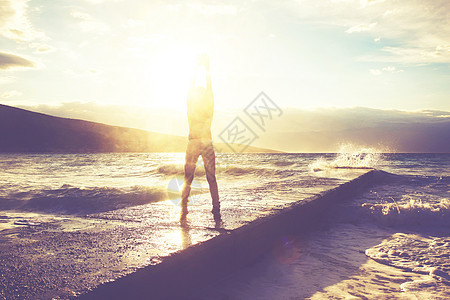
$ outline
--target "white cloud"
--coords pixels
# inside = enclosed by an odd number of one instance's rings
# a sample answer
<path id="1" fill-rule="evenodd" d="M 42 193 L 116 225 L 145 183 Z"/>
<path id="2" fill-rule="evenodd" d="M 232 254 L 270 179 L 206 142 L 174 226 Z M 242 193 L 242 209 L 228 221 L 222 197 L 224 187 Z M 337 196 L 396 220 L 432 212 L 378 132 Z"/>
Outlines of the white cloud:
<path id="1" fill-rule="evenodd" d="M 236 15 L 238 11 L 237 7 L 235 5 L 225 4 L 206 4 L 198 2 L 193 2 L 189 3 L 168 4 L 167 7 L 168 8 L 175 11 L 179 11 L 183 10 L 188 9 L 194 12 L 206 15 Z"/>
<path id="2" fill-rule="evenodd" d="M 210 15 L 236 15 L 237 13 L 237 9 L 235 6 L 231 5 L 222 5 L 214 4 L 216 5 L 198 4 L 192 4 L 192 8 L 203 14 Z"/>
<path id="3" fill-rule="evenodd" d="M 361 5 L 364 7 L 370 5 L 379 4 L 377 3 L 385 2 L 385 0 L 360 0 Z"/>
<path id="4" fill-rule="evenodd" d="M 39 38 L 41 39 L 45 39 L 45 34 L 36 30 L 32 25 L 29 19 L 28 14 L 28 0 L 0 0 L 0 35 L 8 39 L 19 41 L 31 41 Z"/>
<path id="5" fill-rule="evenodd" d="M 121 23 L 120 27 L 123 29 L 133 29 L 139 27 L 141 27 L 145 25 L 145 23 L 143 20 L 139 20 L 130 18 Z"/>
<path id="6" fill-rule="evenodd" d="M 88 71 L 89 74 L 94 75 L 98 75 L 102 73 L 101 70 L 94 68 L 90 68 Z"/>
<path id="7" fill-rule="evenodd" d="M 135 57 L 147 57 L 150 48 L 156 45 L 161 42 L 169 40 L 171 37 L 163 34 L 146 34 L 148 35 L 136 36 L 131 36 L 127 38 L 127 43 L 125 46 L 126 51 Z"/>
<path id="8" fill-rule="evenodd" d="M 361 24 L 354 26 L 350 27 L 346 32 L 349 33 L 359 32 L 370 31 L 375 27 L 377 23 L 373 23 L 369 24 Z"/>
<path id="9" fill-rule="evenodd" d="M 46 53 L 55 51 L 57 49 L 52 46 L 46 44 L 38 43 L 32 43 L 28 45 L 30 46 L 29 47 L 35 50 L 35 53 Z"/>
<path id="10" fill-rule="evenodd" d="M 377 76 L 382 74 L 382 71 L 378 69 L 370 69 L 370 71 L 373 75 Z"/>
<path id="11" fill-rule="evenodd" d="M 370 71 L 373 75 L 378 76 L 383 74 L 384 73 L 400 73 L 404 71 L 402 70 L 400 70 L 395 67 L 391 66 L 390 66 L 379 69 L 370 69 Z"/>
<path id="12" fill-rule="evenodd" d="M 167 35 L 162 34 L 158 34 L 154 33 L 156 34 L 150 34 L 139 36 L 132 36 L 128 38 L 128 40 L 131 44 L 139 46 L 147 45 L 160 42 L 169 38 Z"/>
<path id="13" fill-rule="evenodd" d="M 426 47 L 416 47 L 418 48 L 411 47 L 407 47 L 403 46 L 393 47 L 388 46 L 384 47 L 380 50 L 380 53 L 362 56 L 357 59 L 360 61 L 366 61 L 381 62 L 392 63 L 415 64 L 442 63 L 450 63 L 450 47 L 445 47 L 441 46 L 425 48 Z"/>
<path id="14" fill-rule="evenodd" d="M 85 40 L 86 41 L 81 42 L 78 46 L 79 48 L 83 48 L 87 46 L 89 43 L 89 42 Z"/>
<path id="15" fill-rule="evenodd" d="M 4 99 L 20 96 L 22 95 L 22 93 L 16 90 L 13 90 L 5 92 L 1 95 L 1 98 L 5 98 Z"/>
<path id="16" fill-rule="evenodd" d="M 75 69 L 67 69 L 63 72 L 66 74 L 72 76 L 76 78 L 85 77 L 98 76 L 104 73 L 103 72 L 103 71 L 94 67 L 89 67 L 91 68 L 78 68 L 74 70 Z"/>
<path id="17" fill-rule="evenodd" d="M 391 66 L 389 66 L 384 68 L 381 70 L 388 72 L 392 72 L 390 73 L 396 72 L 396 68 Z"/>
<path id="18" fill-rule="evenodd" d="M 104 2 L 104 0 L 83 0 L 86 2 L 93 4 L 99 4 Z"/>
<path id="19" fill-rule="evenodd" d="M 0 76 L 0 84 L 5 84 L 13 82 L 16 80 L 16 77 L 12 76 Z"/>
<path id="20" fill-rule="evenodd" d="M 431 47 L 426 47 L 425 46 L 415 48 L 413 47 L 385 47 L 382 49 L 383 51 L 393 55 L 397 60 L 406 63 L 434 63 L 443 62 L 450 63 L 450 51 L 441 46 Z M 381 55 L 380 58 L 388 61 L 393 56 L 388 57 Z M 444 49 L 440 50 L 437 49 Z"/>
<path id="21" fill-rule="evenodd" d="M 360 32 L 373 37 L 378 42 L 381 38 L 385 41 L 392 41 L 395 45 L 383 48 L 375 54 L 367 55 L 359 59 L 363 60 L 419 64 L 430 63 L 450 63 L 450 0 L 411 0 L 407 1 L 393 0 L 389 1 L 331 0 L 296 0 L 297 8 L 297 14 L 302 18 L 313 22 L 327 24 L 342 27 L 349 33 Z"/>
<path id="22" fill-rule="evenodd" d="M 84 12 L 78 11 L 73 11 L 71 14 L 72 17 L 78 20 L 80 28 L 84 31 L 87 32 L 91 32 L 95 31 L 96 32 L 101 33 L 105 32 L 109 30 L 109 26 L 102 22 L 96 19 L 89 14 Z"/>
<path id="23" fill-rule="evenodd" d="M 85 2 L 92 4 L 101 4 L 109 1 L 110 2 L 119 2 L 123 0 L 82 0 Z"/>

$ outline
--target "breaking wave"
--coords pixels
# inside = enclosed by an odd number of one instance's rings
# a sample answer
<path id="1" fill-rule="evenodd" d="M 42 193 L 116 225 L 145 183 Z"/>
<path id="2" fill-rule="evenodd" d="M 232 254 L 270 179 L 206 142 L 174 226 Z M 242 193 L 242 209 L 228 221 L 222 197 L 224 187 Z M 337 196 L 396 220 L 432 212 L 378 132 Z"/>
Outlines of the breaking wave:
<path id="1" fill-rule="evenodd" d="M 379 150 L 372 148 L 356 148 L 350 145 L 346 145 L 341 147 L 334 160 L 331 161 L 321 157 L 317 159 L 309 165 L 310 170 L 314 172 L 323 171 L 329 169 L 374 169 L 379 163 L 382 158 L 382 155 Z"/>
<path id="2" fill-rule="evenodd" d="M 441 199 L 439 202 L 435 203 L 424 202 L 421 200 L 410 199 L 409 201 L 399 203 L 392 199 L 393 201 L 389 203 L 375 203 L 377 204 L 364 203 L 361 207 L 368 209 L 369 213 L 376 219 L 386 225 L 422 225 L 431 224 L 445 226 L 450 226 L 450 199 Z"/>
<path id="3" fill-rule="evenodd" d="M 95 188 L 79 188 L 64 184 L 61 188 L 52 190 L 34 190 L 12 194 L 5 197 L 0 201 L 0 209 L 12 209 L 26 211 L 30 211 L 65 214 L 86 214 L 107 211 L 159 201 L 167 199 L 167 191 L 160 188 L 152 188 L 141 186 L 137 186 L 125 188 L 93 187 Z"/>
<path id="4" fill-rule="evenodd" d="M 426 176 L 398 175 L 381 171 L 377 171 L 372 179 L 372 188 L 353 200 L 350 204 L 342 203 L 331 212 L 330 218 L 353 223 L 368 223 L 391 227 L 399 227 L 413 229 L 428 229 L 439 228 L 447 230 L 450 229 L 450 200 L 448 190 L 448 183 L 449 177 Z"/>
<path id="5" fill-rule="evenodd" d="M 393 226 L 415 226 L 450 227 L 450 200 L 448 197 L 448 187 L 449 177 L 443 176 L 439 177 L 435 176 L 407 176 L 398 175 L 391 176 L 385 181 L 383 186 L 376 187 L 372 190 L 367 192 L 362 201 L 360 208 L 363 210 L 362 215 L 367 216 L 368 218 L 384 225 Z"/>
<path id="6" fill-rule="evenodd" d="M 256 176 L 277 175 L 280 173 L 280 169 L 276 168 L 250 167 L 252 166 L 245 167 L 234 165 L 216 165 L 216 174 L 224 174 L 236 176 L 246 175 L 251 174 Z M 157 168 L 156 172 L 165 176 L 184 175 L 184 165 L 170 164 L 162 165 Z M 195 171 L 195 176 L 205 176 L 205 169 L 202 164 L 198 164 Z M 285 166 L 293 165 L 291 164 L 293 163 L 285 164 Z"/>

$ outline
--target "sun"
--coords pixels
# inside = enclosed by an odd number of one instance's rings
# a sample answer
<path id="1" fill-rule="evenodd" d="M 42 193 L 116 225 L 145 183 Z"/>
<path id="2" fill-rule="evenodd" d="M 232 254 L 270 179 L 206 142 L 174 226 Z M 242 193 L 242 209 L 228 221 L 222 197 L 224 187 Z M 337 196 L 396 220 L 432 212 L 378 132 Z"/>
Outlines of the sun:
<path id="1" fill-rule="evenodd" d="M 172 46 L 160 51 L 153 56 L 149 69 L 149 78 L 153 90 L 151 91 L 155 100 L 154 103 L 161 107 L 169 108 L 179 110 L 185 110 L 187 92 L 194 75 L 195 63 L 196 55 L 201 52 L 193 47 L 185 46 Z"/>

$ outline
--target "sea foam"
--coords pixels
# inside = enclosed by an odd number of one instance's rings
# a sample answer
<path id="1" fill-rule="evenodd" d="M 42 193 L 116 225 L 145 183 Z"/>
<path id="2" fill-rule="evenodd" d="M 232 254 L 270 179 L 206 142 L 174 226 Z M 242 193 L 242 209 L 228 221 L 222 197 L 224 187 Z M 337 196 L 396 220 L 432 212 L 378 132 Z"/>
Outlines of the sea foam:
<path id="1" fill-rule="evenodd" d="M 413 272 L 428 275 L 423 279 L 405 282 L 400 285 L 403 292 L 417 292 L 421 293 L 430 292 L 433 294 L 444 294 L 449 297 L 448 290 L 450 286 L 450 237 L 437 237 L 418 234 L 413 234 L 397 233 L 380 244 L 366 250 L 365 254 L 372 259 L 380 263 Z"/>
<path id="2" fill-rule="evenodd" d="M 354 146 L 350 145 L 346 145 L 341 147 L 333 161 L 328 160 L 322 157 L 319 158 L 309 165 L 310 170 L 314 172 L 322 171 L 329 169 L 375 169 L 382 157 L 382 155 L 379 150 L 372 148 L 358 148 Z"/>
<path id="3" fill-rule="evenodd" d="M 57 189 L 49 189 L 33 190 L 9 195 L 6 199 L 7 201 L 0 201 L 0 209 L 12 209 L 26 211 L 69 214 L 85 214 L 111 210 L 154 202 L 167 199 L 167 190 L 160 188 L 153 188 L 142 186 L 137 186 L 125 188 L 98 187 L 86 188 L 79 188 L 68 185 L 64 185 Z"/>
<path id="4" fill-rule="evenodd" d="M 409 201 L 402 202 L 398 202 L 391 198 L 392 202 L 380 203 L 366 203 L 362 204 L 362 207 L 368 209 L 373 217 L 385 224 L 392 225 L 433 225 L 450 226 L 450 200 L 445 198 L 435 203 L 425 202 L 421 200 L 412 199 L 409 195 Z"/>

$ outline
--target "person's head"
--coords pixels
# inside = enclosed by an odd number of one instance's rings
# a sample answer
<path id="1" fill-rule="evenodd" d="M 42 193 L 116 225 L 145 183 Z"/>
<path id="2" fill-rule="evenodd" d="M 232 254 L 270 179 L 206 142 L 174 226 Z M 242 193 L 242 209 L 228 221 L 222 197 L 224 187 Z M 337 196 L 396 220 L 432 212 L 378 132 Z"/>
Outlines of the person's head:
<path id="1" fill-rule="evenodd" d="M 202 53 L 197 55 L 197 67 L 203 66 L 207 72 L 208 70 L 209 72 L 209 57 L 206 53 Z"/>

